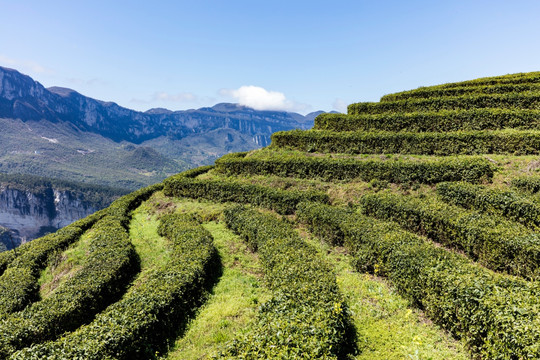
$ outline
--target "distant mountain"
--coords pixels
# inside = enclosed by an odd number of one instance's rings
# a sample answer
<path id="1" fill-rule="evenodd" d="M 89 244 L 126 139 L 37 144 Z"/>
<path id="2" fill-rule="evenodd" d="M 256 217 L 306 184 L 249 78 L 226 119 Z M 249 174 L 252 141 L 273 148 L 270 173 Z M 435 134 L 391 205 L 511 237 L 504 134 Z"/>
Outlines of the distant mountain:
<path id="1" fill-rule="evenodd" d="M 295 113 L 279 111 L 260 111 L 234 104 L 220 104 L 195 110 L 179 111 L 172 111 L 165 109 L 152 109 L 146 112 L 140 112 L 124 108 L 112 102 L 99 101 L 85 96 L 71 89 L 57 87 L 45 88 L 39 83 L 15 70 L 0 67 L 0 117 L 32 121 L 47 120 L 53 122 L 69 122 L 80 130 L 99 134 L 115 141 L 128 141 L 137 144 L 164 135 L 178 140 L 194 133 L 202 133 L 221 128 L 231 128 L 259 139 L 255 142 L 262 146 L 268 145 L 270 134 L 275 131 L 296 128 L 306 129 L 312 126 L 314 115 L 305 116 Z"/>
<path id="2" fill-rule="evenodd" d="M 314 117 L 323 112 L 312 113 L 305 116 L 296 113 L 280 111 L 258 111 L 241 105 L 224 103 L 213 106 L 183 111 L 174 111 L 158 108 L 140 112 L 128 109 L 111 102 L 105 102 L 87 97 L 71 89 L 57 87 L 45 88 L 39 83 L 15 70 L 0 67 L 0 171 L 8 173 L 22 173 L 94 183 L 132 189 L 158 181 L 171 174 L 187 168 L 209 163 L 228 152 L 243 151 L 269 145 L 271 134 L 277 131 L 312 128 Z"/>

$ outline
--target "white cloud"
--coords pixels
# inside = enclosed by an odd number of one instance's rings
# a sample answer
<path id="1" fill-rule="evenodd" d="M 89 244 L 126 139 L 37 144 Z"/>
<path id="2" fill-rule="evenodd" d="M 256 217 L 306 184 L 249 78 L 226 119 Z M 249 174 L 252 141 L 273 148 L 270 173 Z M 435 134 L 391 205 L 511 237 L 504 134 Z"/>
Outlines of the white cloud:
<path id="1" fill-rule="evenodd" d="M 347 113 L 347 104 L 343 99 L 339 99 L 339 98 L 335 100 L 332 105 L 333 109 L 334 109 L 342 113 Z"/>
<path id="2" fill-rule="evenodd" d="M 54 73 L 54 71 L 41 65 L 36 62 L 28 60 L 24 60 L 14 59 L 0 54 L 0 63 L 10 66 L 14 68 L 19 71 L 23 72 L 28 71 L 39 74 L 50 74 Z"/>
<path id="3" fill-rule="evenodd" d="M 251 86 L 242 86 L 238 89 L 223 89 L 219 91 L 220 95 L 235 99 L 239 104 L 258 110 L 274 110 L 297 111 L 304 111 L 310 108 L 309 105 L 297 103 L 287 99 L 283 93 L 275 91 L 269 91 L 261 87 L 249 85 Z"/>

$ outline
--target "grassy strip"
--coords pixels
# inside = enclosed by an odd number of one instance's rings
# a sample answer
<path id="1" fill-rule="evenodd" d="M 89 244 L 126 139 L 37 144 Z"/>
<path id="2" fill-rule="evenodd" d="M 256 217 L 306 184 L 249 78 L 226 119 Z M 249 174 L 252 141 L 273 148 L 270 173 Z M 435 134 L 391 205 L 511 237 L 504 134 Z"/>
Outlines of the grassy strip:
<path id="1" fill-rule="evenodd" d="M 486 187 L 459 182 L 460 183 L 442 183 L 437 186 L 437 194 L 445 201 L 469 209 L 477 209 L 486 213 L 502 216 L 523 224 L 526 226 L 536 229 L 540 228 L 540 207 L 533 202 L 511 191 L 507 191 L 496 189 L 490 189 Z"/>
<path id="2" fill-rule="evenodd" d="M 129 213 L 155 191 L 159 189 L 159 185 L 139 190 L 113 202 L 110 207 L 104 210 L 105 214 L 93 227 L 88 256 L 83 267 L 50 296 L 27 307 L 21 312 L 11 314 L 0 323 L 0 357 L 5 358 L 18 349 L 58 337 L 62 333 L 73 330 L 83 324 L 121 295 L 132 276 L 138 269 L 138 261 L 126 229 L 130 218 Z M 13 263 L 24 259 L 19 256 Z"/>
<path id="3" fill-rule="evenodd" d="M 540 358 L 540 319 L 538 313 L 540 288 L 538 283 L 497 274 L 470 262 L 461 256 L 447 251 L 400 229 L 395 224 L 383 222 L 357 214 L 349 210 L 317 204 L 302 204 L 298 212 L 299 218 L 308 224 L 313 232 L 324 239 L 330 231 L 335 231 L 334 237 L 343 236 L 343 242 L 354 258 L 354 267 L 359 271 L 370 271 L 388 277 L 400 292 L 414 304 L 422 308 L 432 320 L 466 342 L 468 348 L 475 358 L 498 359 Z"/>
<path id="4" fill-rule="evenodd" d="M 251 248 L 258 250 L 265 273 L 265 279 L 273 294 L 273 298 L 262 306 L 258 318 L 250 332 L 232 344 L 221 354 L 220 358 L 316 359 L 333 359 L 344 356 L 349 352 L 352 341 L 349 315 L 342 297 L 339 292 L 333 271 L 315 249 L 301 240 L 291 226 L 271 215 L 240 207 L 236 207 L 225 210 L 225 219 L 228 226 L 243 237 Z"/>
<path id="5" fill-rule="evenodd" d="M 376 130 L 389 131 L 432 132 L 466 131 L 497 130 L 508 128 L 524 130 L 540 130 L 540 111 L 536 110 L 510 109 L 489 109 L 450 110 L 426 111 L 406 113 L 402 112 L 375 114 L 348 115 L 344 114 L 321 114 L 315 118 L 314 129 L 336 131 L 372 131 Z"/>
<path id="6" fill-rule="evenodd" d="M 41 359 L 45 358 L 88 359 L 150 359 L 156 357 L 156 352 L 163 349 L 168 339 L 174 336 L 187 320 L 193 309 L 200 304 L 204 296 L 204 290 L 217 272 L 217 254 L 212 242 L 212 237 L 191 215 L 164 215 L 158 229 L 159 234 L 170 239 L 173 244 L 173 253 L 169 263 L 150 272 L 119 301 L 113 304 L 97 316 L 93 322 L 55 341 L 37 345 L 14 354 L 11 359 Z"/>
<path id="7" fill-rule="evenodd" d="M 348 110 L 348 115 L 371 114 L 378 114 L 390 112 L 404 112 L 427 111 L 451 110 L 466 109 L 493 108 L 518 109 L 540 109 L 540 92 L 529 92 L 525 93 L 517 93 L 486 95 L 474 95 L 450 97 L 445 97 L 405 100 L 389 102 L 370 103 L 370 102 L 350 104 Z"/>
<path id="8" fill-rule="evenodd" d="M 406 183 L 415 182 L 431 184 L 446 181 L 460 181 L 479 182 L 493 178 L 493 167 L 488 161 L 482 158 L 470 158 L 448 157 L 440 159 L 421 161 L 405 161 L 389 159 L 382 160 L 378 159 L 361 160 L 353 159 L 338 159 L 327 157 L 312 157 L 303 155 L 274 152 L 269 154 L 249 156 L 234 154 L 226 155 L 216 161 L 216 170 L 223 173 L 234 175 L 244 174 L 275 175 L 285 177 L 293 177 L 319 179 L 325 181 L 347 180 L 358 179 L 365 181 L 370 181 L 374 179 L 384 180 L 396 183 Z"/>
<path id="9" fill-rule="evenodd" d="M 514 154 L 540 154 L 540 131 L 518 131 L 514 130 L 454 132 L 437 133 L 391 132 L 336 132 L 320 130 L 295 130 L 283 132 L 277 132 L 272 135 L 272 147 L 291 149 L 308 152 L 362 154 L 399 153 L 404 154 L 440 155 Z"/>
<path id="10" fill-rule="evenodd" d="M 388 95 L 389 96 L 404 96 L 418 92 L 433 91 L 451 88 L 462 88 L 482 86 L 510 85 L 525 84 L 533 85 L 540 82 L 540 72 L 530 72 L 528 73 L 519 73 L 499 76 L 480 78 L 466 81 L 449 83 L 426 87 L 400 92 Z"/>
<path id="11" fill-rule="evenodd" d="M 436 87 L 424 87 L 415 90 L 386 95 L 381 98 L 380 102 L 396 101 L 400 100 L 424 98 L 434 97 L 457 96 L 475 94 L 498 94 L 540 91 L 540 83 L 519 83 L 517 84 L 498 84 L 488 85 L 466 86 L 446 87 L 442 88 Z"/>
<path id="12" fill-rule="evenodd" d="M 182 176 L 174 176 L 165 180 L 164 194 L 168 196 L 179 197 L 201 198 L 221 202 L 226 202 L 249 203 L 254 205 L 268 208 L 276 211 L 282 214 L 289 214 L 293 213 L 297 204 L 302 201 L 315 201 L 328 202 L 328 196 L 322 192 L 310 191 L 306 192 L 296 191 L 286 191 L 258 185 L 250 184 L 244 184 L 239 182 L 226 180 L 203 180 L 187 178 Z"/>
<path id="13" fill-rule="evenodd" d="M 426 319 L 423 313 L 410 307 L 409 301 L 399 295 L 393 287 L 383 278 L 354 271 L 352 264 L 352 258 L 343 247 L 337 247 L 311 235 L 300 227 L 300 233 L 303 239 L 315 248 L 336 270 L 336 279 L 339 287 L 350 307 L 352 319 L 357 330 L 357 342 L 359 350 L 354 359 L 359 360 L 383 359 L 387 360 L 410 359 L 429 359 L 434 360 L 457 359 L 468 359 L 467 353 L 462 344 L 452 339 L 450 335 Z"/>
<path id="14" fill-rule="evenodd" d="M 270 299 L 269 291 L 260 285 L 259 277 L 263 273 L 256 254 L 249 251 L 245 243 L 222 223 L 211 222 L 203 225 L 212 235 L 223 265 L 223 273 L 208 300 L 201 308 L 197 315 L 189 325 L 185 335 L 177 341 L 173 349 L 168 354 L 167 359 L 188 360 L 196 360 L 204 358 L 210 358 L 221 347 L 239 334 L 247 332 L 249 323 L 255 318 L 259 304 Z M 180 204 L 181 209 L 185 208 Z"/>
<path id="15" fill-rule="evenodd" d="M 411 231 L 427 236 L 437 242 L 449 246 L 462 250 L 474 260 L 478 260 L 483 265 L 493 270 L 505 272 L 531 279 L 537 279 L 540 275 L 540 237 L 521 225 L 493 217 L 469 211 L 437 201 L 423 201 L 419 199 L 389 194 L 370 194 L 362 197 L 361 201 L 363 213 L 381 219 L 394 221 Z"/>

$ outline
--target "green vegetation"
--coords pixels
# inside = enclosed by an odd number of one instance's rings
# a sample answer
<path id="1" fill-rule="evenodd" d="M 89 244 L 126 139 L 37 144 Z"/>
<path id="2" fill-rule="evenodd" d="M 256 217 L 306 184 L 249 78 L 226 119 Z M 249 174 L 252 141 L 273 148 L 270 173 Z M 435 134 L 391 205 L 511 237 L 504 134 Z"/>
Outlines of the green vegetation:
<path id="1" fill-rule="evenodd" d="M 540 326 L 537 311 L 540 301 L 538 284 L 496 274 L 472 263 L 463 257 L 439 247 L 399 228 L 394 224 L 383 222 L 342 209 L 320 204 L 306 204 L 301 206 L 298 215 L 303 222 L 307 223 L 313 232 L 324 239 L 332 228 L 337 232 L 330 239 L 343 234 L 344 244 L 354 258 L 354 267 L 359 271 L 367 271 L 388 277 L 400 292 L 414 304 L 424 309 L 429 317 L 456 336 L 463 339 L 472 353 L 489 359 L 536 358 L 540 357 Z M 509 308 L 519 307 L 519 311 L 508 311 Z"/>
<path id="2" fill-rule="evenodd" d="M 369 103 L 362 103 L 350 104 L 348 107 L 348 114 L 352 115 L 365 114 L 379 114 L 387 112 L 404 112 L 467 109 L 495 108 L 512 109 L 516 108 L 538 110 L 540 109 L 540 92 L 528 92 L 524 93 L 516 93 L 485 95 L 474 95 L 447 97 L 432 97 L 424 99 L 401 100 L 389 102 Z"/>
<path id="3" fill-rule="evenodd" d="M 179 175 L 165 180 L 164 193 L 168 196 L 179 196 L 195 198 L 202 198 L 222 202 L 251 203 L 255 205 L 272 209 L 282 214 L 289 214 L 293 213 L 297 204 L 302 201 L 313 201 L 328 202 L 328 196 L 320 192 L 315 192 L 285 191 L 257 185 L 243 184 L 239 182 L 235 182 L 219 180 L 217 181 L 192 179 Z"/>
<path id="4" fill-rule="evenodd" d="M 368 159 L 340 158 L 313 156 L 306 156 L 302 153 L 288 152 L 262 152 L 247 156 L 235 154 L 227 155 L 216 161 L 216 170 L 225 174 L 257 174 L 266 175 L 271 174 L 286 177 L 314 178 L 326 181 L 334 181 L 360 179 L 364 181 L 369 181 L 376 179 L 399 183 L 417 182 L 430 184 L 445 181 L 460 181 L 479 182 L 491 179 L 493 175 L 493 167 L 487 160 L 477 157 L 454 157 L 431 160 L 415 161 L 397 160 L 389 158 L 382 159 Z"/>
<path id="5" fill-rule="evenodd" d="M 484 216 L 478 213 L 469 211 L 434 200 L 426 201 L 410 197 L 382 194 L 365 195 L 361 200 L 363 213 L 381 219 L 395 221 L 408 230 L 424 235 L 437 242 L 463 251 L 470 257 L 491 269 L 525 277 L 531 279 L 537 279 L 540 275 L 540 237 L 523 226 L 492 216 Z"/>
<path id="6" fill-rule="evenodd" d="M 446 87 L 436 87 L 420 88 L 416 90 L 386 95 L 381 98 L 381 102 L 385 102 L 418 98 L 423 98 L 466 95 L 473 94 L 500 94 L 511 93 L 536 92 L 540 90 L 540 83 L 536 83 L 527 83 L 507 84 L 507 83 L 487 85 L 464 86 Z"/>
<path id="7" fill-rule="evenodd" d="M 232 343 L 219 357 L 286 359 L 291 358 L 313 359 L 318 358 L 332 359 L 342 357 L 353 350 L 353 334 L 347 305 L 339 292 L 333 271 L 311 246 L 302 241 L 290 225 L 270 214 L 265 214 L 238 206 L 225 210 L 225 220 L 228 226 L 243 237 L 251 249 L 258 250 L 265 273 L 265 281 L 273 294 L 273 298 L 262 306 L 257 319 L 248 333 L 237 341 Z"/>
<path id="8" fill-rule="evenodd" d="M 189 325 L 185 335 L 179 339 L 168 355 L 167 359 L 190 360 L 208 358 L 236 336 L 247 332 L 247 326 L 256 316 L 258 307 L 270 298 L 269 291 L 261 285 L 262 270 L 256 254 L 250 251 L 245 243 L 222 223 L 211 222 L 203 226 L 213 235 L 215 244 L 223 265 L 223 273 L 218 283 L 214 288 L 207 302 L 202 306 L 197 315 Z M 187 203 L 181 202 L 179 210 L 186 210 Z"/>
<path id="9" fill-rule="evenodd" d="M 540 72 L 504 76 L 418 89 L 385 97 L 379 104 L 351 104 L 348 114 L 319 115 L 315 130 L 275 133 L 272 146 L 261 150 L 228 155 L 207 166 L 171 176 L 156 186 L 122 197 L 105 210 L 57 233 L 0 254 L 0 293 L 3 310 L 0 326 L 0 355 L 14 359 L 207 359 L 464 359 L 540 359 L 540 240 L 539 236 L 540 186 L 539 98 Z M 151 151 L 128 148 L 135 163 L 156 156 Z M 107 279 L 121 259 L 134 265 Z"/>
<path id="10" fill-rule="evenodd" d="M 13 359 L 41 359 L 48 356 L 67 358 L 101 359 L 106 358 L 147 359 L 155 357 L 158 351 L 164 346 L 164 342 L 178 331 L 179 324 L 185 323 L 193 308 L 199 305 L 204 295 L 204 289 L 216 271 L 217 261 L 216 253 L 210 234 L 205 230 L 189 215 L 164 215 L 158 228 L 158 233 L 170 239 L 174 245 L 171 261 L 149 273 L 146 278 L 135 286 L 119 301 L 110 306 L 91 323 L 64 337 L 55 342 L 44 343 L 24 350 L 14 355 Z"/>
<path id="11" fill-rule="evenodd" d="M 520 131 L 511 129 L 499 131 L 478 131 L 434 133 L 396 132 L 336 132 L 316 130 L 279 132 L 272 135 L 272 147 L 299 150 L 305 152 L 363 154 L 401 153 L 406 154 L 443 155 L 513 154 L 540 154 L 540 131 Z"/>
<path id="12" fill-rule="evenodd" d="M 470 209 L 477 209 L 485 213 L 502 216 L 523 224 L 536 230 L 540 225 L 540 207 L 532 201 L 511 191 L 506 191 L 498 189 L 492 189 L 482 186 L 475 185 L 459 182 L 461 183 L 442 183 L 437 186 L 437 192 L 444 201 Z"/>
<path id="13" fill-rule="evenodd" d="M 464 359 L 468 358 L 462 344 L 452 339 L 449 335 L 441 331 L 439 327 L 429 322 L 421 312 L 410 308 L 410 303 L 396 292 L 384 278 L 368 274 L 364 274 L 354 271 L 350 256 L 343 247 L 336 247 L 313 236 L 303 228 L 299 229 L 301 236 L 318 250 L 319 254 L 332 264 L 336 271 L 336 278 L 339 288 L 351 310 L 351 315 L 357 334 L 357 345 L 359 350 L 354 359 L 358 360 L 385 359 L 391 360 L 404 359 Z"/>
<path id="14" fill-rule="evenodd" d="M 509 128 L 524 130 L 540 130 L 540 111 L 536 110 L 510 109 L 498 109 L 488 108 L 486 109 L 456 110 L 422 111 L 414 112 L 399 112 L 376 114 L 349 115 L 345 114 L 321 114 L 315 120 L 314 130 L 340 131 L 377 131 L 436 132 L 465 131 L 498 130 Z"/>

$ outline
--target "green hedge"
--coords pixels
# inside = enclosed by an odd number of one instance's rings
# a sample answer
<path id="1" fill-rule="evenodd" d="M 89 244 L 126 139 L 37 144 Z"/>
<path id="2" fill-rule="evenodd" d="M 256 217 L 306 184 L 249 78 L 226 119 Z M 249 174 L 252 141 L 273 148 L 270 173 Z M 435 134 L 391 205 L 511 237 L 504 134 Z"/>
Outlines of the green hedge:
<path id="1" fill-rule="evenodd" d="M 428 111 L 405 113 L 401 112 L 395 113 L 353 115 L 339 114 L 321 114 L 315 118 L 314 129 L 319 130 L 344 131 L 372 131 L 376 130 L 389 131 L 432 132 L 498 130 L 508 128 L 513 128 L 523 130 L 540 130 L 540 111 L 536 110 L 510 109 L 489 109 L 452 110 Z"/>
<path id="2" fill-rule="evenodd" d="M 15 351 L 33 344 L 56 338 L 66 331 L 71 331 L 86 322 L 120 296 L 127 286 L 129 281 L 139 267 L 137 255 L 129 239 L 127 228 L 130 217 L 129 213 L 162 186 L 158 185 L 139 190 L 113 202 L 109 208 L 103 210 L 104 215 L 92 228 L 89 243 L 88 255 L 81 269 L 59 287 L 48 297 L 32 304 L 20 312 L 12 313 L 0 322 L 0 358 L 4 358 Z M 16 268 L 17 263 L 26 264 L 24 257 L 20 255 L 10 264 Z M 46 248 L 50 248 L 52 243 L 44 240 Z M 25 271 L 27 284 L 30 271 Z M 25 255 L 32 252 L 26 250 Z"/>
<path id="3" fill-rule="evenodd" d="M 420 182 L 430 184 L 445 181 L 460 181 L 479 182 L 491 179 L 493 175 L 493 167 L 488 161 L 482 158 L 458 157 L 447 157 L 440 159 L 418 161 L 412 160 L 388 159 L 368 159 L 364 160 L 306 156 L 302 154 L 295 155 L 277 153 L 264 156 L 249 156 L 242 158 L 233 153 L 216 160 L 216 171 L 228 174 L 251 174 L 320 179 L 326 181 L 347 180 L 358 179 L 364 181 L 369 181 L 377 179 L 398 183 Z"/>
<path id="4" fill-rule="evenodd" d="M 9 251 L 14 254 L 17 253 L 17 256 L 13 255 L 13 258 L 0 278 L 0 318 L 3 318 L 9 314 L 21 310 L 31 302 L 38 300 L 39 287 L 37 283 L 41 270 L 46 267 L 49 257 L 57 251 L 62 251 L 79 239 L 81 235 L 103 216 L 103 212 L 98 212 L 74 223 L 56 232 L 34 240 L 21 246 L 15 250 Z"/>
<path id="5" fill-rule="evenodd" d="M 540 192 L 540 176 L 534 175 L 530 176 L 526 176 L 515 178 L 511 180 L 511 184 L 514 188 L 531 193 L 535 194 Z"/>
<path id="6" fill-rule="evenodd" d="M 342 237 L 346 247 L 354 258 L 354 265 L 358 271 L 368 271 L 388 277 L 400 292 L 425 311 L 429 318 L 458 337 L 464 339 L 474 358 L 497 359 L 540 359 L 540 320 L 538 313 L 540 302 L 540 290 L 538 282 L 528 282 L 517 278 L 500 275 L 472 263 L 461 256 L 447 251 L 398 228 L 395 224 L 383 222 L 357 214 L 353 214 L 348 210 L 317 204 L 300 204 L 297 214 L 301 220 L 309 224 L 310 228 L 323 239 L 329 235 Z M 331 228 L 336 230 L 331 235 Z"/>
<path id="7" fill-rule="evenodd" d="M 477 209 L 483 212 L 502 216 L 536 229 L 540 228 L 540 207 L 533 202 L 513 192 L 496 189 L 491 189 L 481 186 L 460 182 L 458 183 L 442 183 L 437 186 L 437 192 L 444 201 L 470 209 Z"/>
<path id="8" fill-rule="evenodd" d="M 474 260 L 495 271 L 501 271 L 531 279 L 538 279 L 540 275 L 540 236 L 521 225 L 491 216 L 484 215 L 457 207 L 436 200 L 424 201 L 420 199 L 390 194 L 371 194 L 361 197 L 362 211 L 366 214 L 380 219 L 395 221 L 406 229 L 427 236 L 436 242 L 462 250 Z"/>
<path id="9" fill-rule="evenodd" d="M 246 335 L 232 343 L 219 357 L 222 358 L 257 359 L 331 359 L 344 358 L 351 349 L 353 332 L 351 328 L 349 316 L 343 297 L 339 291 L 333 271 L 312 246 L 301 240 L 290 224 L 271 215 L 240 207 L 234 207 L 225 210 L 225 220 L 228 226 L 244 238 L 251 248 L 258 250 L 265 274 L 265 279 L 273 294 L 272 299 L 262 305 L 255 323 Z"/>
<path id="10" fill-rule="evenodd" d="M 491 95 L 474 95 L 454 97 L 443 97 L 423 99 L 416 99 L 376 103 L 370 102 L 350 104 L 348 110 L 348 115 L 371 114 L 378 114 L 390 112 L 404 112 L 427 111 L 451 110 L 466 109 L 491 108 L 520 109 L 540 109 L 540 92 L 528 92 L 524 93 L 497 94 Z"/>
<path id="11" fill-rule="evenodd" d="M 175 176 L 165 180 L 164 194 L 168 196 L 198 198 L 202 198 L 220 202 L 232 202 L 250 204 L 274 210 L 281 214 L 293 214 L 297 204 L 302 201 L 316 201 L 328 203 L 329 199 L 327 194 L 317 191 L 311 191 L 283 190 L 257 185 L 225 180 L 203 180 L 187 178 L 180 176 Z"/>
<path id="12" fill-rule="evenodd" d="M 94 321 L 55 341 L 41 344 L 23 350 L 13 355 L 11 359 L 38 359 L 51 358 L 96 360 L 101 359 L 151 359 L 156 357 L 156 352 L 162 352 L 167 341 L 176 335 L 179 328 L 185 325 L 192 311 L 203 302 L 206 286 L 217 276 L 219 269 L 219 259 L 210 234 L 195 220 L 190 215 L 182 214 L 163 216 L 158 229 L 159 234 L 170 239 L 173 247 L 171 259 L 169 263 L 150 272 L 145 281 L 132 288 L 120 301 L 111 305 L 103 312 L 97 315 Z"/>
<path id="13" fill-rule="evenodd" d="M 442 155 L 506 154 L 540 154 L 540 131 L 518 131 L 512 130 L 433 133 L 389 132 L 338 132 L 315 130 L 295 130 L 283 132 L 277 132 L 272 135 L 272 147 L 292 149 L 308 152 L 363 154 L 400 153 L 405 154 Z"/>
<path id="14" fill-rule="evenodd" d="M 381 102 L 385 102 L 410 99 L 435 97 L 456 96 L 475 94 L 497 94 L 514 93 L 536 91 L 540 91 L 540 83 L 527 83 L 521 84 L 501 84 L 489 85 L 467 86 L 461 86 L 440 88 L 436 87 L 425 87 L 410 91 L 409 91 L 386 95 L 381 98 Z"/>
<path id="15" fill-rule="evenodd" d="M 387 95 L 385 96 L 405 96 L 419 92 L 432 91 L 454 88 L 463 88 L 483 86 L 493 86 L 516 85 L 520 84 L 533 86 L 538 83 L 540 83 L 540 72 L 531 72 L 527 73 L 518 73 L 514 74 L 491 77 L 480 78 L 466 81 L 449 83 L 438 85 L 418 88 Z"/>

